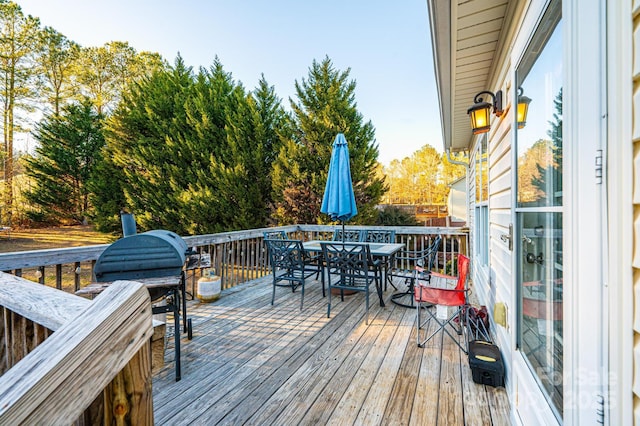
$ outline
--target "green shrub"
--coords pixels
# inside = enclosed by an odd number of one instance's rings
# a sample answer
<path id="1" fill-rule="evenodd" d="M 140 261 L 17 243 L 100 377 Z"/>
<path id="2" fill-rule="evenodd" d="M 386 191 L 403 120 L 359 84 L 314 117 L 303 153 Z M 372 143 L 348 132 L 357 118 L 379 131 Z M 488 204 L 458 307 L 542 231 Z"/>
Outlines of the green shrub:
<path id="1" fill-rule="evenodd" d="M 418 226 L 422 224 L 411 214 L 398 207 L 390 206 L 385 206 L 383 209 L 379 210 L 377 219 L 375 224 L 385 226 Z"/>

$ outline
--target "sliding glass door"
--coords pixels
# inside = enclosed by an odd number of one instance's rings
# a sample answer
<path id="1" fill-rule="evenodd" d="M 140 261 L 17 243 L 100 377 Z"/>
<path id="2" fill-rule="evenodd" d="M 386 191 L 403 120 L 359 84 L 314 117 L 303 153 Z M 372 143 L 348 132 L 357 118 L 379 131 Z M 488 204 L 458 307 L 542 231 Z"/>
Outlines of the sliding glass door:
<path id="1" fill-rule="evenodd" d="M 558 418 L 562 419 L 563 393 L 563 256 L 562 113 L 563 105 L 562 86 L 562 26 L 560 1 L 552 1 L 541 21 L 516 71 L 517 86 L 520 100 L 530 99 L 527 120 L 518 123 L 516 135 L 517 164 L 516 237 L 518 312 L 518 346 L 539 386 Z"/>

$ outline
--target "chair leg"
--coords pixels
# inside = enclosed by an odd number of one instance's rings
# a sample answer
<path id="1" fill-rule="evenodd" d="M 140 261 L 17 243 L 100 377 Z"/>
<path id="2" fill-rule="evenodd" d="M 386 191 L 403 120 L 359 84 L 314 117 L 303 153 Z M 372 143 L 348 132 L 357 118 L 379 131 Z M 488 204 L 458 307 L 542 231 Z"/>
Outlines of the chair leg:
<path id="1" fill-rule="evenodd" d="M 420 305 L 418 302 L 416 305 L 416 342 L 419 347 L 420 347 L 420 323 L 421 319 L 420 314 Z"/>
<path id="2" fill-rule="evenodd" d="M 369 293 L 368 288 L 365 292 L 365 305 L 366 309 L 365 316 L 365 324 L 367 325 L 369 324 L 368 320 L 369 316 Z"/>
<path id="3" fill-rule="evenodd" d="M 416 342 L 419 347 L 424 347 L 424 344 L 433 336 L 430 336 L 422 341 L 420 337 L 421 329 L 423 329 L 426 336 L 427 328 L 433 317 L 431 313 L 428 309 L 429 308 L 422 305 L 423 302 L 419 301 L 415 302 L 416 312 Z M 429 316 L 423 321 L 420 313 L 425 310 Z"/>
<path id="4" fill-rule="evenodd" d="M 380 276 L 378 276 L 378 272 L 376 269 L 374 277 L 376 289 L 376 291 L 378 295 L 381 307 L 385 307 L 385 304 L 383 299 L 382 280 L 382 273 L 380 270 Z"/>
<path id="5" fill-rule="evenodd" d="M 420 324 L 420 305 L 418 302 L 417 311 L 418 328 L 417 332 L 418 338 L 418 346 L 423 347 L 432 338 L 437 334 L 441 333 L 446 333 L 460 349 L 466 354 L 468 353 L 467 348 L 467 344 L 466 333 L 464 336 L 464 342 L 461 346 L 456 328 L 452 323 L 455 318 L 461 314 L 462 310 L 458 309 L 445 320 L 441 320 L 437 317 L 437 313 L 434 313 L 427 309 L 427 313 L 429 317 L 424 324 Z M 422 340 L 420 338 L 420 329 L 424 326 L 426 335 L 426 327 L 432 319 L 436 321 L 437 327 L 426 339 Z M 447 327 L 453 328 L 457 333 L 452 334 Z"/>
<path id="6" fill-rule="evenodd" d="M 276 288 L 276 278 L 274 275 L 273 284 L 272 296 L 271 305 L 273 306 L 274 304 Z"/>
<path id="7" fill-rule="evenodd" d="M 181 271 L 181 296 L 182 308 L 183 322 L 184 332 L 187 333 L 188 331 L 187 307 L 186 292 L 186 271 Z"/>
<path id="8" fill-rule="evenodd" d="M 331 300 L 331 290 L 330 281 L 329 281 L 328 301 L 327 314 L 327 318 L 330 318 Z M 329 279 L 329 280 L 331 280 L 330 276 Z"/>
<path id="9" fill-rule="evenodd" d="M 303 308 L 304 295 L 305 285 L 305 279 L 303 278 L 301 285 L 301 296 L 300 309 L 302 312 Z"/>
<path id="10" fill-rule="evenodd" d="M 179 302 L 176 300 L 174 300 L 173 314 L 174 316 L 174 325 L 175 365 L 176 382 L 181 380 L 181 368 L 180 345 L 180 323 Z M 179 290 L 175 290 L 176 297 Z"/>

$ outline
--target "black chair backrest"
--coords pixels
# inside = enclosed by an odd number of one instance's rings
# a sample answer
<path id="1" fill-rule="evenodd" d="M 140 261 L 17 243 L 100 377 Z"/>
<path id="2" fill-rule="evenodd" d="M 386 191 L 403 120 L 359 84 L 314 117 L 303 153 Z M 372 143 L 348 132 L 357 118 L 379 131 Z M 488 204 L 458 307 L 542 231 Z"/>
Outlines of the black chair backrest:
<path id="1" fill-rule="evenodd" d="M 422 267 L 430 271 L 433 270 L 435 263 L 436 263 L 438 251 L 442 241 L 442 236 L 438 234 L 432 242 L 428 249 L 425 258 L 428 264 L 424 265 L 419 265 Z"/>
<path id="2" fill-rule="evenodd" d="M 383 243 L 395 243 L 395 230 L 365 230 L 363 240 L 364 242 Z"/>
<path id="3" fill-rule="evenodd" d="M 360 242 L 362 237 L 362 232 L 359 230 L 345 230 L 343 233 L 343 229 L 335 229 L 332 240 L 334 241 L 355 242 Z"/>
<path id="4" fill-rule="evenodd" d="M 265 240 L 268 239 L 287 239 L 287 235 L 285 231 L 283 230 L 279 230 L 275 231 L 267 231 L 263 232 L 263 236 Z"/>
<path id="5" fill-rule="evenodd" d="M 271 265 L 274 270 L 279 269 L 304 269 L 304 249 L 300 240 L 274 239 L 264 239 L 269 255 L 269 260 Z"/>
<path id="6" fill-rule="evenodd" d="M 321 242 L 324 259 L 329 273 L 335 275 L 340 275 L 342 282 L 348 282 L 352 279 L 370 279 L 370 267 L 372 263 L 370 249 L 368 244 L 352 242 Z"/>

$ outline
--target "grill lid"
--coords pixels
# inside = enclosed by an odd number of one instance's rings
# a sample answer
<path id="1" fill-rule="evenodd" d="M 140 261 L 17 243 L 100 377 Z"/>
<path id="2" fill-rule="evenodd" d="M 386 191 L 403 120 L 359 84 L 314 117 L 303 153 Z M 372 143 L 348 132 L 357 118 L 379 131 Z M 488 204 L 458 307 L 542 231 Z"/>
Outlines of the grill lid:
<path id="1" fill-rule="evenodd" d="M 120 279 L 132 279 L 171 276 L 180 274 L 185 261 L 187 250 L 187 245 L 179 235 L 167 230 L 154 230 L 133 235 L 118 240 L 105 249 L 96 262 L 94 269 L 95 277 L 98 282 L 114 281 Z"/>

